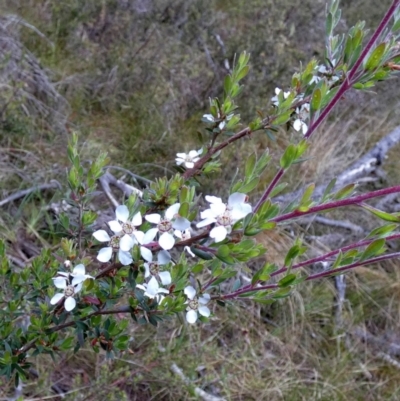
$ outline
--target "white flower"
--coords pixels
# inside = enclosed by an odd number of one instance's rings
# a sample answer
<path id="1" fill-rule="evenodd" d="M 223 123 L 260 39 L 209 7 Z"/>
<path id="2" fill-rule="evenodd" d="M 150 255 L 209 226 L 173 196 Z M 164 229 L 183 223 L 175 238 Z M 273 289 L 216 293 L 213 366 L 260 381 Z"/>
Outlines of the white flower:
<path id="1" fill-rule="evenodd" d="M 145 273 L 145 278 L 152 276 L 160 279 L 161 283 L 164 285 L 169 285 L 172 281 L 170 272 L 166 271 L 160 271 L 160 267 L 167 264 L 171 261 L 171 257 L 169 252 L 163 250 L 158 253 L 157 258 L 157 262 L 151 260 L 144 263 Z"/>
<path id="2" fill-rule="evenodd" d="M 157 233 L 160 233 L 159 241 L 158 242 L 161 248 L 165 250 L 169 250 L 172 249 L 175 243 L 175 239 L 172 234 L 174 229 L 181 230 L 185 230 L 190 227 L 190 222 L 185 218 L 178 215 L 180 203 L 176 203 L 168 208 L 165 213 L 163 218 L 160 214 L 150 214 L 144 217 L 146 220 L 154 224 L 157 224 L 157 228 L 153 228 L 147 231 L 145 236 L 149 236 L 153 235 L 153 239 Z"/>
<path id="3" fill-rule="evenodd" d="M 144 296 L 145 296 L 152 299 L 156 298 L 159 303 L 163 299 L 163 295 L 161 294 L 169 294 L 169 291 L 159 286 L 159 284 L 156 278 L 152 277 L 149 281 L 150 282 L 136 285 L 136 287 L 144 291 Z"/>
<path id="4" fill-rule="evenodd" d="M 57 272 L 58 275 L 63 276 L 63 279 L 67 281 L 70 285 L 74 286 L 83 282 L 87 279 L 93 279 L 95 278 L 91 276 L 86 274 L 85 270 L 85 266 L 82 264 L 78 264 L 80 265 L 75 266 L 72 272 L 73 273 L 63 272 Z M 72 281 L 71 279 L 72 276 Z"/>
<path id="5" fill-rule="evenodd" d="M 188 306 L 187 308 L 186 319 L 189 323 L 194 324 L 198 318 L 198 314 L 206 317 L 210 317 L 210 312 L 209 308 L 205 306 L 211 299 L 209 294 L 205 294 L 199 297 L 196 297 L 196 290 L 192 286 L 188 286 L 183 290 L 188 299 L 186 303 Z"/>
<path id="6" fill-rule="evenodd" d="M 280 88 L 276 87 L 275 90 L 275 96 L 271 98 L 271 102 L 272 101 L 274 105 L 279 106 L 279 100 L 278 95 L 283 91 Z M 283 92 L 283 95 L 284 99 L 287 99 L 290 94 L 290 90 L 289 92 Z"/>
<path id="7" fill-rule="evenodd" d="M 318 65 L 317 67 L 317 71 L 322 74 L 328 74 L 329 72 L 329 71 L 326 67 L 325 65 Z"/>
<path id="8" fill-rule="evenodd" d="M 200 213 L 203 220 L 196 224 L 198 228 L 204 227 L 213 223 L 217 224 L 210 232 L 210 237 L 216 240 L 215 242 L 222 242 L 232 230 L 232 225 L 244 217 L 252 211 L 251 205 L 246 202 L 247 196 L 242 193 L 232 193 L 228 200 L 228 204 L 223 203 L 220 198 L 212 196 L 206 196 L 205 198 L 210 204 L 210 208 Z"/>
<path id="9" fill-rule="evenodd" d="M 129 252 L 120 249 L 120 242 L 121 236 L 116 234 L 111 237 L 108 234 L 105 230 L 99 230 L 95 232 L 94 231 L 93 236 L 100 242 L 108 242 L 108 247 L 101 248 L 98 253 L 97 258 L 99 261 L 104 263 L 107 262 L 111 259 L 113 252 L 118 252 L 118 258 L 122 265 L 128 265 L 133 262 L 132 258 Z"/>
<path id="10" fill-rule="evenodd" d="M 184 241 L 190 238 L 191 238 L 191 234 L 190 229 L 187 229 L 183 231 L 177 230 L 174 231 L 174 235 L 179 238 L 179 239 Z M 190 256 L 195 257 L 195 255 L 191 250 L 189 246 L 185 246 L 184 249 Z"/>
<path id="11" fill-rule="evenodd" d="M 308 129 L 308 128 L 307 124 L 303 121 L 299 119 L 296 119 L 293 124 L 293 127 L 296 131 L 300 131 L 301 130 L 304 136 L 307 133 Z"/>
<path id="12" fill-rule="evenodd" d="M 195 163 L 200 159 L 200 156 L 202 152 L 202 149 L 201 149 L 197 151 L 195 150 L 191 150 L 188 154 L 184 153 L 178 153 L 176 154 L 177 158 L 175 159 L 178 166 L 182 164 L 184 164 L 185 167 L 189 169 L 193 168 Z"/>
<path id="13" fill-rule="evenodd" d="M 68 284 L 66 278 L 62 277 L 53 278 L 54 284 L 56 287 L 63 290 L 63 292 L 55 294 L 50 301 L 50 304 L 55 305 L 60 301 L 65 298 L 64 306 L 66 311 L 70 311 L 74 309 L 76 305 L 76 301 L 75 301 L 74 297 L 82 288 L 82 282 L 78 284 L 74 285 Z"/>
<path id="14" fill-rule="evenodd" d="M 301 107 L 296 109 L 296 113 L 299 117 L 294 121 L 293 126 L 293 127 L 296 131 L 300 131 L 301 130 L 304 136 L 306 134 L 308 130 L 308 125 L 304 122 L 309 118 L 310 110 L 310 106 L 307 102 L 301 106 Z"/>
<path id="15" fill-rule="evenodd" d="M 138 228 L 142 223 L 142 217 L 140 212 L 136 213 L 133 217 L 131 221 L 129 221 L 129 212 L 128 208 L 124 205 L 119 205 L 116 209 L 116 220 L 108 222 L 108 224 L 113 232 L 121 237 L 120 242 L 120 248 L 124 251 L 128 252 L 133 246 L 136 242 L 133 237 Z"/>
<path id="16" fill-rule="evenodd" d="M 215 121 L 215 119 L 213 115 L 211 114 L 204 114 L 203 117 L 203 119 L 210 123 L 214 123 Z"/>

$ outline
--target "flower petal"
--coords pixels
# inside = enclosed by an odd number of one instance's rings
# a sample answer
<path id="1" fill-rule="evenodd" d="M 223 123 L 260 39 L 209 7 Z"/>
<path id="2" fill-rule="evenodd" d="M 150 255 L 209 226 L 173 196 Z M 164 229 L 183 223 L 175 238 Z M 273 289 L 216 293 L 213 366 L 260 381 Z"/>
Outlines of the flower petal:
<path id="1" fill-rule="evenodd" d="M 204 227 L 216 222 L 216 219 L 214 218 L 209 217 L 205 219 L 196 224 L 196 227 L 199 228 Z"/>
<path id="2" fill-rule="evenodd" d="M 120 243 L 119 245 L 121 250 L 127 252 L 131 250 L 135 243 L 135 240 L 130 235 L 126 234 L 120 239 Z"/>
<path id="3" fill-rule="evenodd" d="M 206 201 L 213 204 L 222 203 L 223 203 L 221 198 L 220 198 L 213 196 L 206 195 L 205 197 Z"/>
<path id="4" fill-rule="evenodd" d="M 179 211 L 180 205 L 180 203 L 175 203 L 168 208 L 165 213 L 165 218 L 169 220 L 172 220 Z"/>
<path id="5" fill-rule="evenodd" d="M 127 222 L 127 221 L 129 217 L 129 211 L 126 205 L 119 205 L 116 209 L 115 213 L 118 220 L 124 223 Z"/>
<path id="6" fill-rule="evenodd" d="M 210 238 L 214 238 L 215 242 L 218 242 L 216 243 L 223 241 L 226 237 L 228 232 L 227 231 L 226 227 L 222 226 L 217 226 L 212 229 L 209 234 Z"/>
<path id="7" fill-rule="evenodd" d="M 154 276 L 153 276 L 148 283 L 147 286 L 146 292 L 152 297 L 153 297 L 157 294 L 159 290 L 159 286 L 158 282 Z"/>
<path id="8" fill-rule="evenodd" d="M 142 242 L 139 241 L 139 243 L 144 244 L 144 245 L 149 243 L 153 241 L 155 237 L 158 232 L 158 228 L 151 228 L 146 232 L 142 238 Z"/>
<path id="9" fill-rule="evenodd" d="M 169 252 L 164 250 L 163 250 L 159 252 L 157 256 L 158 263 L 162 265 L 168 264 L 171 260 L 171 256 Z"/>
<path id="10" fill-rule="evenodd" d="M 58 293 L 56 294 L 51 298 L 50 303 L 52 305 L 53 305 L 57 304 L 60 300 L 64 298 L 64 294 L 62 293 Z"/>
<path id="11" fill-rule="evenodd" d="M 196 290 L 191 286 L 186 286 L 184 290 L 184 294 L 186 295 L 188 299 L 193 300 L 196 295 Z"/>
<path id="12" fill-rule="evenodd" d="M 198 151 L 194 150 L 191 150 L 188 155 L 189 155 L 189 157 L 193 159 L 194 158 L 198 156 L 199 155 Z"/>
<path id="13" fill-rule="evenodd" d="M 93 235 L 99 242 L 107 242 L 111 239 L 107 232 L 104 230 L 98 230 L 94 232 Z"/>
<path id="14" fill-rule="evenodd" d="M 165 271 L 163 272 L 159 272 L 159 276 L 161 281 L 163 285 L 169 285 L 171 282 L 172 281 L 170 272 Z"/>
<path id="15" fill-rule="evenodd" d="M 162 234 L 159 239 L 159 244 L 163 250 L 168 250 L 172 249 L 175 243 L 175 240 L 173 236 L 167 232 L 166 232 Z"/>
<path id="16" fill-rule="evenodd" d="M 297 131 L 301 131 L 300 130 L 302 126 L 302 121 L 300 119 L 296 119 L 293 124 L 293 128 Z"/>
<path id="17" fill-rule="evenodd" d="M 210 311 L 208 307 L 204 306 L 200 306 L 198 309 L 198 311 L 202 316 L 209 317 L 210 315 Z"/>
<path id="18" fill-rule="evenodd" d="M 72 297 L 67 297 L 64 304 L 65 310 L 69 312 L 70 311 L 74 309 L 76 305 L 76 302 L 74 298 Z"/>
<path id="19" fill-rule="evenodd" d="M 197 321 L 198 316 L 197 311 L 193 310 L 191 310 L 186 313 L 186 319 L 188 323 L 193 324 Z"/>
<path id="20" fill-rule="evenodd" d="M 158 214 L 148 214 L 150 215 L 146 215 L 145 218 L 148 222 L 155 224 L 159 224 L 161 220 L 161 216 Z"/>
<path id="21" fill-rule="evenodd" d="M 153 256 L 151 250 L 143 246 L 141 246 L 140 249 L 141 255 L 145 261 L 146 260 L 148 262 L 152 262 L 153 258 Z"/>
<path id="22" fill-rule="evenodd" d="M 144 277 L 146 278 L 150 276 L 151 275 L 149 265 L 149 263 L 144 263 L 145 272 Z"/>
<path id="23" fill-rule="evenodd" d="M 194 163 L 189 161 L 185 162 L 185 167 L 189 169 L 192 169 L 194 167 Z"/>
<path id="24" fill-rule="evenodd" d="M 200 304 L 204 304 L 204 305 L 208 303 L 210 300 L 211 299 L 210 294 L 206 293 L 204 294 L 203 295 L 199 297 L 199 302 Z"/>
<path id="25" fill-rule="evenodd" d="M 132 263 L 133 261 L 132 257 L 131 257 L 130 253 L 125 251 L 119 250 L 118 255 L 119 261 L 120 261 L 122 265 L 126 266 Z"/>
<path id="26" fill-rule="evenodd" d="M 107 262 L 111 259 L 112 255 L 112 247 L 107 247 L 100 249 L 98 254 L 97 256 L 97 260 L 104 263 Z"/>
<path id="27" fill-rule="evenodd" d="M 184 249 L 191 257 L 195 257 L 196 255 L 192 252 L 190 247 L 189 246 L 185 246 Z"/>
<path id="28" fill-rule="evenodd" d="M 179 217 L 175 219 L 172 225 L 173 228 L 176 229 L 183 231 L 189 228 L 190 226 L 190 221 L 183 217 Z"/>
<path id="29" fill-rule="evenodd" d="M 247 196 L 246 194 L 242 193 L 236 193 L 238 192 L 231 194 L 228 199 L 228 205 L 232 207 L 233 207 L 240 204 L 245 203 Z"/>
<path id="30" fill-rule="evenodd" d="M 132 220 L 132 224 L 136 227 L 140 226 L 142 223 L 142 216 L 140 212 L 138 212 L 133 216 Z"/>
<path id="31" fill-rule="evenodd" d="M 75 266 L 72 272 L 73 277 L 74 276 L 85 275 L 85 266 L 82 264 L 77 264 L 79 265 Z"/>
<path id="32" fill-rule="evenodd" d="M 55 286 L 60 289 L 65 289 L 67 287 L 67 283 L 66 278 L 60 277 L 56 277 L 52 279 L 54 280 L 53 281 Z"/>
<path id="33" fill-rule="evenodd" d="M 186 159 L 187 154 L 185 153 L 178 153 L 176 154 L 177 158 Z"/>
<path id="34" fill-rule="evenodd" d="M 108 224 L 110 228 L 114 233 L 118 233 L 122 231 L 122 229 L 123 229 L 121 225 L 118 221 L 114 220 L 113 221 L 109 221 Z"/>

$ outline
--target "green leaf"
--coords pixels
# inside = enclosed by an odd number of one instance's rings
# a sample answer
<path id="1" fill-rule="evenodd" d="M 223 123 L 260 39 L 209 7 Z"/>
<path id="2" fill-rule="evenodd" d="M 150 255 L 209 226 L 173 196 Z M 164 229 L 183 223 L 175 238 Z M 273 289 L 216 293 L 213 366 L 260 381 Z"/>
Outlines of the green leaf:
<path id="1" fill-rule="evenodd" d="M 398 224 L 393 223 L 391 224 L 387 224 L 381 227 L 378 227 L 372 230 L 368 236 L 365 238 L 375 238 L 373 237 L 383 238 L 389 236 L 398 226 Z"/>
<path id="2" fill-rule="evenodd" d="M 280 193 L 287 187 L 288 183 L 283 182 L 283 183 L 278 184 L 271 192 L 270 197 L 272 198 L 276 196 Z"/>
<path id="3" fill-rule="evenodd" d="M 200 258 L 206 260 L 211 260 L 213 259 L 213 255 L 212 254 L 201 250 L 197 248 L 192 246 L 191 248 L 190 248 L 193 253 Z"/>
<path id="4" fill-rule="evenodd" d="M 321 90 L 318 88 L 316 88 L 313 93 L 310 105 L 311 109 L 311 113 L 313 114 L 321 108 L 321 104 L 322 98 Z"/>
<path id="5" fill-rule="evenodd" d="M 386 48 L 386 43 L 380 43 L 374 50 L 370 55 L 364 67 L 367 71 L 375 69 L 383 60 L 383 56 L 385 52 Z"/>
<path id="6" fill-rule="evenodd" d="M 378 239 L 369 244 L 368 246 L 365 250 L 361 256 L 360 261 L 365 260 L 375 256 L 382 253 L 385 249 L 384 248 L 386 242 L 385 239 Z"/>
<path id="7" fill-rule="evenodd" d="M 312 195 L 315 189 L 315 184 L 313 183 L 309 185 L 304 192 L 304 193 L 301 200 L 300 201 L 300 205 L 306 204 L 309 202 Z"/>
<path id="8" fill-rule="evenodd" d="M 236 279 L 233 285 L 232 290 L 233 291 L 234 291 L 238 290 L 241 286 L 241 281 L 240 279 Z"/>
<path id="9" fill-rule="evenodd" d="M 392 214 L 382 211 L 371 206 L 364 204 L 361 206 L 379 218 L 385 221 L 392 222 L 400 222 L 400 213 L 396 213 Z"/>
<path id="10" fill-rule="evenodd" d="M 229 246 L 224 244 L 218 247 L 217 256 L 226 257 L 229 255 L 230 255 L 231 251 L 229 247 Z"/>
<path id="11" fill-rule="evenodd" d="M 274 293 L 272 297 L 274 298 L 272 299 L 279 299 L 288 297 L 290 295 L 292 288 L 293 287 L 288 286 L 283 288 L 282 288 Z"/>
<path id="12" fill-rule="evenodd" d="M 293 112 L 291 109 L 289 109 L 276 117 L 273 121 L 273 125 L 276 126 L 282 125 L 288 122 L 290 119 Z"/>
<path id="13" fill-rule="evenodd" d="M 255 152 L 248 157 L 248 158 L 245 165 L 245 176 L 246 178 L 250 178 L 253 174 L 256 164 L 256 157 Z"/>
<path id="14" fill-rule="evenodd" d="M 297 276 L 296 274 L 292 273 L 291 273 L 286 276 L 282 278 L 278 281 L 278 286 L 282 288 L 288 287 L 291 284 L 296 280 Z"/>
<path id="15" fill-rule="evenodd" d="M 289 144 L 280 160 L 280 166 L 284 169 L 286 169 L 296 160 L 297 156 L 297 149 L 296 145 L 292 144 Z"/>
<path id="16" fill-rule="evenodd" d="M 237 191 L 241 193 L 248 193 L 252 191 L 257 186 L 259 182 L 259 178 L 257 177 L 256 177 L 251 180 L 251 181 L 240 187 Z"/>
<path id="17" fill-rule="evenodd" d="M 353 193 L 357 185 L 355 184 L 349 184 L 342 188 L 333 195 L 333 199 L 338 200 L 343 199 L 347 197 Z"/>
<path id="18" fill-rule="evenodd" d="M 224 80 L 224 89 L 226 96 L 229 96 L 231 92 L 232 88 L 232 80 L 230 75 L 227 75 Z"/>
<path id="19" fill-rule="evenodd" d="M 236 77 L 236 80 L 239 81 L 245 77 L 248 74 L 250 67 L 247 65 L 243 67 L 238 73 Z"/>
<path id="20" fill-rule="evenodd" d="M 189 212 L 189 210 L 190 206 L 188 202 L 183 202 L 180 207 L 179 210 L 178 214 L 181 216 L 186 218 L 188 216 Z"/>
<path id="21" fill-rule="evenodd" d="M 339 251 L 339 253 L 337 257 L 336 258 L 336 259 L 331 268 L 332 270 L 340 266 L 341 262 L 343 258 L 343 254 L 342 251 Z"/>
<path id="22" fill-rule="evenodd" d="M 323 194 L 321 199 L 321 203 L 323 203 L 328 199 L 330 194 L 334 187 L 336 183 L 336 178 L 335 178 L 330 181 Z"/>
<path id="23" fill-rule="evenodd" d="M 326 20 L 326 35 L 327 37 L 331 36 L 333 28 L 333 16 L 331 12 L 330 11 L 327 15 Z"/>

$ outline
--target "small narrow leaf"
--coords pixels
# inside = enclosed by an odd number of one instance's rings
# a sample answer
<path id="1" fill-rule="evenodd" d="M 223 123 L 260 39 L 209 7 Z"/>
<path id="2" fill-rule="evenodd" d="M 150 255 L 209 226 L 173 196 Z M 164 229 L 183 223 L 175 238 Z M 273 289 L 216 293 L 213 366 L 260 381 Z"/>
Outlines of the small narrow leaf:
<path id="1" fill-rule="evenodd" d="M 356 184 L 349 184 L 347 185 L 338 191 L 334 194 L 333 199 L 339 200 L 347 197 L 353 193 L 356 187 Z"/>
<path id="2" fill-rule="evenodd" d="M 385 243 L 385 239 L 378 239 L 369 244 L 368 246 L 363 253 L 360 259 L 361 260 L 365 260 L 375 256 L 383 252 L 384 250 Z"/>
<path id="3" fill-rule="evenodd" d="M 382 60 L 382 56 L 384 55 L 386 48 L 386 43 L 380 43 L 374 50 L 369 57 L 366 63 L 364 68 L 368 71 L 374 69 L 379 65 Z"/>
<path id="4" fill-rule="evenodd" d="M 380 210 L 368 205 L 364 204 L 361 206 L 379 218 L 385 221 L 392 222 L 400 222 L 400 214 L 398 213 L 391 214 Z"/>
<path id="5" fill-rule="evenodd" d="M 321 108 L 321 104 L 322 98 L 321 90 L 318 88 L 316 88 L 313 93 L 312 98 L 310 105 L 311 107 L 311 111 L 313 114 Z"/>

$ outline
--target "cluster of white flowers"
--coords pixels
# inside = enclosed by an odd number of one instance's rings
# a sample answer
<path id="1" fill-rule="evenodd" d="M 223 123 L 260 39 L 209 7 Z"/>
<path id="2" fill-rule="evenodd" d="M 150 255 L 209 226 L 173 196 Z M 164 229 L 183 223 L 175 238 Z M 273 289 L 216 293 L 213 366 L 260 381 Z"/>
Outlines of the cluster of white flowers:
<path id="1" fill-rule="evenodd" d="M 222 242 L 232 230 L 232 225 L 253 211 L 250 204 L 246 202 L 247 198 L 247 195 L 240 193 L 234 193 L 229 196 L 227 205 L 219 198 L 214 196 L 206 196 L 205 198 L 210 204 L 209 209 L 204 210 L 201 214 L 202 221 L 197 224 L 198 229 L 209 225 L 215 223 L 215 227 L 211 230 L 209 235 L 217 242 Z"/>
<path id="2" fill-rule="evenodd" d="M 122 265 L 130 265 L 133 261 L 130 251 L 137 244 L 140 248 L 141 256 L 145 262 L 144 267 L 145 272 L 144 274 L 145 282 L 136 286 L 144 292 L 144 296 L 151 298 L 155 298 L 160 303 L 164 296 L 170 291 L 160 286 L 160 284 L 166 286 L 171 284 L 171 275 L 169 271 L 161 269 L 169 264 L 171 260 L 171 256 L 168 251 L 174 247 L 175 243 L 175 237 L 181 239 L 190 238 L 190 221 L 179 215 L 180 203 L 176 203 L 171 206 L 165 211 L 163 215 L 155 213 L 144 216 L 145 220 L 155 225 L 146 232 L 140 231 L 139 228 L 143 222 L 142 216 L 140 212 L 136 213 L 130 221 L 129 218 L 129 210 L 125 205 L 121 205 L 116 208 L 116 219 L 107 223 L 114 234 L 111 238 L 105 230 L 97 230 L 92 235 L 100 242 L 108 242 L 108 246 L 99 250 L 97 257 L 98 260 L 104 263 L 111 260 L 113 253 L 118 253 L 118 258 Z M 157 261 L 154 261 L 152 251 L 146 246 L 155 240 L 158 235 L 158 244 L 162 249 L 157 256 Z"/>
<path id="3" fill-rule="evenodd" d="M 75 308 L 76 304 L 75 296 L 82 288 L 83 282 L 87 279 L 94 279 L 94 277 L 86 274 L 85 267 L 83 264 L 79 264 L 73 269 L 72 273 L 61 272 L 57 272 L 57 276 L 53 278 L 54 285 L 63 291 L 54 295 L 50 300 L 50 304 L 55 305 L 65 298 L 64 304 L 65 310 L 69 312 Z M 68 260 L 63 264 L 66 266 L 70 266 L 70 262 Z"/>

